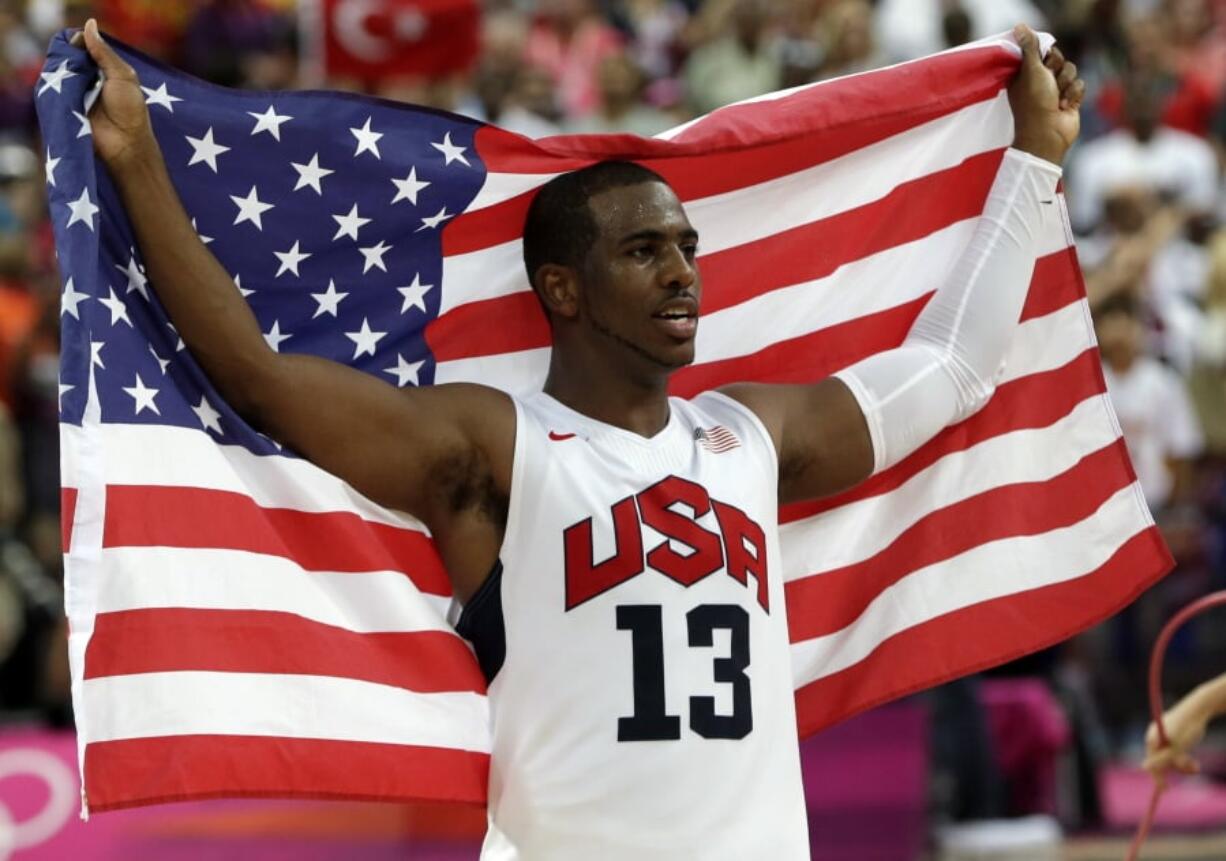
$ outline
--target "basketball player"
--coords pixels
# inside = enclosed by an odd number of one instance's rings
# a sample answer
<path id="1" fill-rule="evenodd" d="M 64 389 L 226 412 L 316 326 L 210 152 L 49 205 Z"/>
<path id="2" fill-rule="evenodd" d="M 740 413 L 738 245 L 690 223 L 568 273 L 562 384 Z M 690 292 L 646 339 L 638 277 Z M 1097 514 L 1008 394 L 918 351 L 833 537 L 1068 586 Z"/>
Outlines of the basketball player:
<path id="1" fill-rule="evenodd" d="M 459 627 L 472 639 L 490 682 L 493 747 L 486 859 L 803 859 L 808 851 L 777 537 L 777 505 L 840 491 L 897 462 L 946 426 L 970 416 L 988 400 L 1023 304 L 1043 223 L 1059 216 L 1054 200 L 1060 162 L 1077 134 L 1084 85 L 1057 50 L 1042 60 L 1034 33 L 1018 30 L 1025 58 L 1009 93 L 1017 129 L 969 248 L 899 346 L 814 385 L 733 385 L 686 401 L 667 397 L 669 374 L 693 361 L 700 303 L 699 238 L 674 192 L 659 176 L 636 165 L 613 162 L 559 177 L 540 190 L 526 220 L 524 253 L 528 274 L 552 325 L 553 354 L 544 391 L 522 400 L 480 385 L 446 385 L 403 391 L 330 360 L 272 352 L 231 278 L 195 235 L 165 169 L 134 72 L 103 42 L 91 21 L 83 38 L 107 79 L 92 115 L 94 146 L 119 188 L 153 284 L 180 335 L 223 396 L 245 419 L 385 506 L 413 514 L 429 528 L 465 609 Z"/>

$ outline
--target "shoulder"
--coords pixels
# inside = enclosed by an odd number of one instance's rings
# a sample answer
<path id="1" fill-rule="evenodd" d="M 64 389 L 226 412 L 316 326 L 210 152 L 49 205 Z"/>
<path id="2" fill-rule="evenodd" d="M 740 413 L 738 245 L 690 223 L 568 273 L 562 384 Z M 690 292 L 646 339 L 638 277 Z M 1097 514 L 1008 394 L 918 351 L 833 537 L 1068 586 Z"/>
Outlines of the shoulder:
<path id="1" fill-rule="evenodd" d="M 713 418 L 716 423 L 730 424 L 741 430 L 743 434 L 755 436 L 762 440 L 770 450 L 771 456 L 777 459 L 780 441 L 776 428 L 781 426 L 781 419 L 775 416 L 772 398 L 762 396 L 765 387 L 751 383 L 738 383 L 703 392 L 689 402 L 695 407 Z"/>

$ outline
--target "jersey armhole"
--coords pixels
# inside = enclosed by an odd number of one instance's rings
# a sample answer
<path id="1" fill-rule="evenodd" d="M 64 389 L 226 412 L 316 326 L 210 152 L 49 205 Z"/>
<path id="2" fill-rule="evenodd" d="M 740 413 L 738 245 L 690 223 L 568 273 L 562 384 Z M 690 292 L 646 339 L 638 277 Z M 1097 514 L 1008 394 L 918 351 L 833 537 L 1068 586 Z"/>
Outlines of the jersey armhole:
<path id="1" fill-rule="evenodd" d="M 527 441 L 526 427 L 528 419 L 528 413 L 519 397 L 508 394 L 514 406 L 515 412 L 514 442 L 511 469 L 511 479 L 508 500 L 507 516 L 502 543 L 499 548 L 498 559 L 500 563 L 506 559 L 508 544 L 517 533 L 519 516 L 523 491 L 522 487 L 524 470 L 523 465 L 526 457 Z"/>
<path id="2" fill-rule="evenodd" d="M 760 437 L 765 443 L 767 451 L 770 453 L 775 475 L 778 476 L 778 453 L 774 441 L 765 425 L 757 414 L 747 406 L 733 398 L 716 390 L 709 390 L 700 394 L 698 398 L 710 396 L 722 402 L 747 420 L 757 431 Z"/>

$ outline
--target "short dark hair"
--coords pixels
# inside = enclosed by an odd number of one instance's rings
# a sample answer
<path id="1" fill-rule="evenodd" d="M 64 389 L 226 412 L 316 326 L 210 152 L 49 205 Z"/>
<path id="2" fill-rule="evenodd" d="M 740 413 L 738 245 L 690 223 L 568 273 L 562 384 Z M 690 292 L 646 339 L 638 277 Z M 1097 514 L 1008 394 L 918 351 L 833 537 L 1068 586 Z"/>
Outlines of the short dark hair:
<path id="1" fill-rule="evenodd" d="M 1093 315 L 1097 321 L 1115 314 L 1120 314 L 1135 319 L 1139 319 L 1142 313 L 1142 309 L 1138 300 L 1132 291 L 1124 289 L 1111 294 L 1099 302 L 1093 310 Z"/>
<path id="2" fill-rule="evenodd" d="M 541 187 L 528 209 L 523 236 L 523 255 L 529 281 L 535 291 L 534 277 L 541 266 L 551 263 L 580 268 L 597 237 L 597 225 L 588 204 L 590 197 L 610 189 L 650 182 L 668 183 L 659 174 L 634 162 L 622 161 L 606 161 L 557 176 Z"/>

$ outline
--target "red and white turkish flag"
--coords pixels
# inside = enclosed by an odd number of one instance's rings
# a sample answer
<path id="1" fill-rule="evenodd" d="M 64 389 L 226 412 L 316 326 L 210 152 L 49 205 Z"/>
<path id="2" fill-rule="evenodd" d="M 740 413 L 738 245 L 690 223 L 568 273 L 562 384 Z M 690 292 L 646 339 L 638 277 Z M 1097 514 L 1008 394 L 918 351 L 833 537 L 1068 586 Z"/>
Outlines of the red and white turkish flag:
<path id="1" fill-rule="evenodd" d="M 318 8 L 324 74 L 373 81 L 402 76 L 438 77 L 470 68 L 478 54 L 480 11 L 477 0 L 322 0 Z"/>

